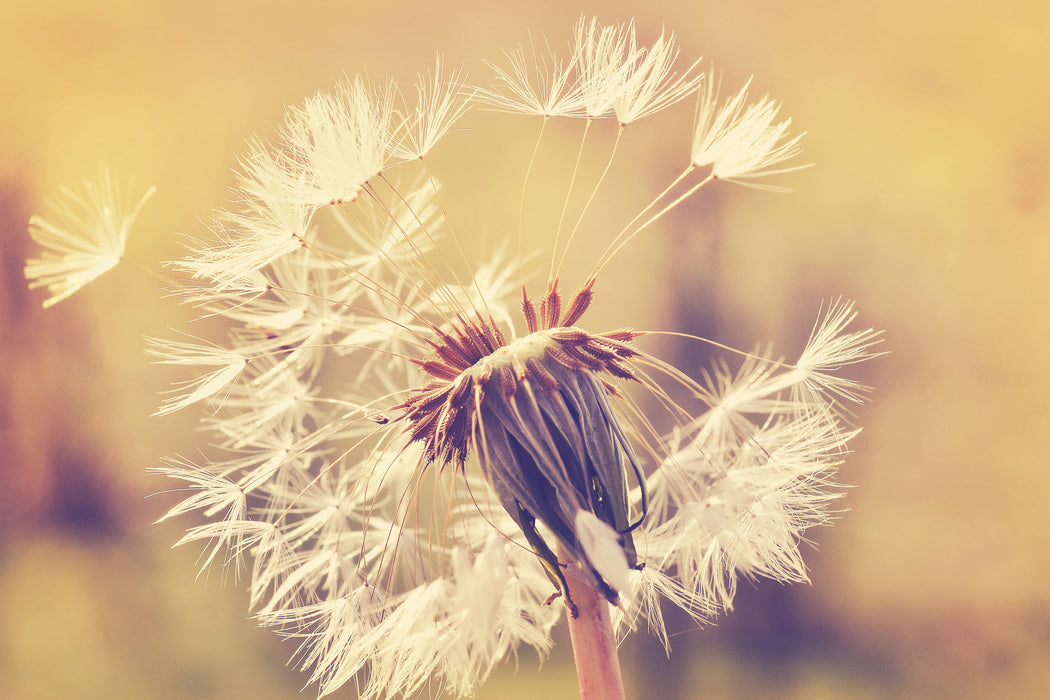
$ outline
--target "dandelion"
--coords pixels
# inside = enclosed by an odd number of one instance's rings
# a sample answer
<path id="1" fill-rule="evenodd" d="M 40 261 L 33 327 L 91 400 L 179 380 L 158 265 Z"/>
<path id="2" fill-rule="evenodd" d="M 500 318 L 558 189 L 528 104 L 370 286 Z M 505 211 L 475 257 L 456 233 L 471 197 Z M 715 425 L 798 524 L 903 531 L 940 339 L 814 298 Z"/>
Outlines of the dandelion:
<path id="1" fill-rule="evenodd" d="M 799 546 L 807 530 L 832 518 L 835 471 L 856 431 L 844 420 L 842 402 L 860 402 L 865 389 L 837 372 L 870 357 L 879 332 L 848 330 L 855 315 L 850 304 L 836 301 L 820 314 L 808 344 L 794 363 L 763 353 L 732 352 L 741 365 L 718 364 L 706 374 L 670 365 L 647 350 L 649 339 L 662 333 L 713 342 L 668 331 L 588 327 L 608 262 L 685 197 L 715 181 L 755 177 L 798 150 L 766 100 L 748 107 L 744 90 L 716 114 L 709 75 L 687 168 L 615 235 L 571 294 L 561 284 L 561 260 L 581 252 L 555 234 L 545 291 L 531 295 L 523 268 L 534 258 L 499 247 L 490 261 L 470 261 L 441 205 L 443 191 L 426 158 L 475 103 L 544 118 L 587 116 L 612 116 L 623 126 L 671 106 L 699 86 L 700 78 L 676 72 L 673 36 L 642 47 L 631 24 L 605 26 L 583 19 L 567 56 L 546 54 L 534 85 L 522 52 L 508 54 L 510 69 L 496 69 L 494 87 L 466 90 L 459 73 L 421 75 L 414 106 L 394 84 L 351 80 L 294 108 L 272 141 L 254 141 L 242 164 L 232 206 L 172 269 L 187 278 L 177 288 L 187 302 L 230 324 L 224 343 L 151 340 L 151 352 L 163 363 L 206 368 L 162 403 L 160 414 L 202 403 L 208 409 L 201 426 L 212 437 L 206 459 L 172 458 L 156 472 L 182 482 L 188 493 L 164 518 L 196 512 L 205 519 L 182 539 L 206 546 L 202 561 L 246 573 L 256 618 L 299 642 L 296 658 L 324 696 L 352 681 L 364 699 L 416 694 L 428 688 L 469 696 L 500 661 L 526 645 L 548 655 L 551 630 L 566 611 L 584 697 L 622 697 L 616 637 L 645 626 L 666 642 L 660 601 L 675 604 L 702 621 L 731 606 L 738 578 L 763 576 L 788 583 L 807 580 Z M 581 228 L 616 155 L 615 145 L 572 230 Z"/>

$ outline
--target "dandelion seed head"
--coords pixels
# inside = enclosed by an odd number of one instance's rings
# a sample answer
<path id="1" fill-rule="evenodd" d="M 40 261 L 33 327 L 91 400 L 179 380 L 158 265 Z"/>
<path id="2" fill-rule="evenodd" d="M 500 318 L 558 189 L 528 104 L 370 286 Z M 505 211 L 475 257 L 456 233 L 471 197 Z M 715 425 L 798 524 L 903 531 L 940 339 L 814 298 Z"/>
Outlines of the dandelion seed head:
<path id="1" fill-rule="evenodd" d="M 566 54 L 551 48 L 509 51 L 489 86 L 471 88 L 438 60 L 412 91 L 353 77 L 292 107 L 272 138 L 249 141 L 229 204 L 169 270 L 186 278 L 175 295 L 229 327 L 224 340 L 149 340 L 155 361 L 196 373 L 162 400 L 159 415 L 200 405 L 205 459 L 170 458 L 156 473 L 175 479 L 186 495 L 164 518 L 195 514 L 204 519 L 180 540 L 203 547 L 200 564 L 244 574 L 256 619 L 299 643 L 295 658 L 324 696 L 352 682 L 363 699 L 441 691 L 469 696 L 497 665 L 525 644 L 545 656 L 562 610 L 577 614 L 565 576 L 592 588 L 611 606 L 621 633 L 645 627 L 669 645 L 660 602 L 667 601 L 703 621 L 731 607 L 739 577 L 807 581 L 800 546 L 808 530 L 834 517 L 835 473 L 856 430 L 846 424 L 840 402 L 862 400 L 865 390 L 842 371 L 872 356 L 878 332 L 850 330 L 853 307 L 838 301 L 819 315 L 809 342 L 793 362 L 760 350 L 710 368 L 676 367 L 648 352 L 647 331 L 593 329 L 586 314 L 601 301 L 602 268 L 634 238 L 693 192 L 717 180 L 743 181 L 795 168 L 779 165 L 800 151 L 775 100 L 748 102 L 747 87 L 720 103 L 715 79 L 678 64 L 679 47 L 668 31 L 647 45 L 637 39 L 633 22 L 605 25 L 586 17 L 577 22 Z M 673 106 L 703 84 L 687 169 L 595 254 L 575 239 L 618 154 L 615 142 L 591 194 L 578 196 L 577 173 L 567 173 L 564 209 L 584 200 L 571 233 L 553 232 L 547 289 L 535 297 L 526 292 L 526 269 L 534 257 L 501 240 L 487 260 L 463 246 L 444 206 L 445 189 L 424 159 L 477 105 L 539 117 L 615 118 L 623 126 Z M 53 289 L 52 304 L 114 264 L 137 208 L 115 208 L 112 186 L 104 185 L 75 200 L 77 209 L 62 226 L 34 219 L 34 237 L 67 257 L 53 267 L 31 260 L 26 276 Z M 591 255 L 596 271 L 563 297 L 559 259 Z M 522 208 L 529 196 L 529 164 L 523 164 Z M 712 177 L 690 180 L 696 167 L 710 167 Z M 520 223 L 522 240 L 541 237 Z"/>

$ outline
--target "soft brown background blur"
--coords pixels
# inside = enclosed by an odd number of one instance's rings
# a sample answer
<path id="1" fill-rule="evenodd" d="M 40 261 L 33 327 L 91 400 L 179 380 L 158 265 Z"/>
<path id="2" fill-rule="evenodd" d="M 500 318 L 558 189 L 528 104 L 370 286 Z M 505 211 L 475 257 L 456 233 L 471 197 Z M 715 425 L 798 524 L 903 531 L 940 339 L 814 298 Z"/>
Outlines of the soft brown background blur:
<path id="1" fill-rule="evenodd" d="M 769 194 L 723 185 L 686 206 L 609 270 L 592 318 L 596 326 L 678 327 L 744 347 L 772 339 L 785 354 L 799 349 L 822 298 L 855 298 L 863 323 L 885 328 L 891 354 L 872 363 L 863 378 L 878 388 L 873 402 L 858 412 L 864 430 L 844 471 L 850 511 L 837 526 L 813 531 L 812 586 L 743 585 L 736 611 L 702 631 L 674 616 L 674 653 L 669 660 L 641 634 L 624 643 L 621 659 L 634 697 L 705 698 L 1043 697 L 1050 684 L 1050 473 L 1048 466 L 1050 142 L 1050 13 L 1045 2 L 764 2 L 505 2 L 272 2 L 8 1 L 0 3 L 0 320 L 0 697 L 21 700 L 80 698 L 295 698 L 307 678 L 284 665 L 292 649 L 246 620 L 246 597 L 217 573 L 194 583 L 194 551 L 167 549 L 189 522 L 150 526 L 169 500 L 143 497 L 166 486 L 143 475 L 162 455 L 194 450 L 193 416 L 149 419 L 169 376 L 144 358 L 141 337 L 184 325 L 188 312 L 158 298 L 151 278 L 120 268 L 47 313 L 24 287 L 25 224 L 48 193 L 108 165 L 160 190 L 141 218 L 129 255 L 154 265 L 180 253 L 172 232 L 197 233 L 208 210 L 221 204 L 244 139 L 279 120 L 284 107 L 357 71 L 408 80 L 440 51 L 482 81 L 487 74 L 480 61 L 534 34 L 561 44 L 581 10 L 610 21 L 635 16 L 642 36 L 651 39 L 663 24 L 677 32 L 686 56 L 713 57 L 733 86 L 755 73 L 757 89 L 782 98 L 816 167 L 784 178 L 794 194 Z M 497 215 L 515 208 L 491 194 L 516 188 L 534 131 L 513 120 L 487 120 L 487 160 L 458 175 L 485 188 L 458 195 L 465 226 L 503 236 Z M 627 152 L 638 166 L 620 171 L 614 197 L 641 203 L 686 160 L 689 108 L 633 131 Z M 530 653 L 507 665 L 481 692 L 482 698 L 574 697 L 570 650 L 562 639 L 541 671 Z M 697 369 L 704 359 L 667 347 L 680 366 Z"/>

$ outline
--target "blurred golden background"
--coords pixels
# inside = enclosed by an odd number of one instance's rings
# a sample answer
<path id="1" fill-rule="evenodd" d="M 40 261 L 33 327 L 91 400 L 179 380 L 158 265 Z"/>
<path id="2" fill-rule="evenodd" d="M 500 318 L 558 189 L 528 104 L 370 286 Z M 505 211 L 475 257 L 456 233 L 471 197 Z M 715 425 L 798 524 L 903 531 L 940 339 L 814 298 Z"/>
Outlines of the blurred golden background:
<path id="1" fill-rule="evenodd" d="M 144 475 L 163 455 L 195 450 L 194 415 L 149 419 L 170 375 L 144 357 L 142 337 L 185 325 L 190 313 L 156 294 L 153 279 L 121 267 L 47 313 L 21 277 L 25 256 L 36 253 L 25 232 L 27 219 L 58 186 L 79 183 L 103 164 L 160 190 L 140 216 L 128 255 L 155 266 L 180 254 L 176 233 L 201 233 L 208 210 L 221 205 L 246 137 L 269 132 L 287 106 L 358 71 L 408 82 L 441 51 L 481 83 L 489 75 L 480 60 L 544 34 L 560 47 L 580 11 L 611 21 L 635 17 L 642 39 L 652 40 L 663 26 L 676 32 L 686 58 L 705 56 L 724 69 L 728 87 L 755 75 L 755 89 L 781 98 L 815 168 L 778 179 L 795 193 L 770 194 L 722 184 L 678 211 L 608 271 L 593 315 L 597 326 L 681 327 L 745 348 L 770 340 L 789 356 L 801 347 L 821 301 L 841 295 L 856 300 L 862 323 L 886 329 L 888 355 L 868 364 L 863 377 L 877 392 L 857 416 L 864 430 L 842 472 L 849 511 L 835 527 L 812 530 L 811 587 L 744 583 L 734 611 L 703 630 L 674 617 L 671 658 L 643 634 L 632 635 L 620 651 L 630 693 L 638 698 L 1036 698 L 1050 688 L 1050 473 L 1043 448 L 1050 433 L 1050 128 L 1050 11 L 1045 3 L 1004 0 L 989 6 L 946 2 L 646 2 L 331 2 L 133 1 L 0 1 L 0 253 L 0 455 L 0 698 L 296 698 L 307 677 L 285 666 L 292 648 L 248 621 L 246 596 L 217 571 L 194 582 L 194 551 L 168 549 L 190 521 L 152 526 L 169 500 L 144 497 L 168 486 Z M 516 194 L 534 131 L 511 118 L 482 117 L 489 160 L 473 167 L 441 154 L 441 165 L 468 184 L 484 169 L 484 190 L 459 190 L 458 210 L 480 233 L 501 236 L 497 215 L 517 209 L 491 196 L 499 187 Z M 621 172 L 612 195 L 643 204 L 687 159 L 689 107 L 630 133 L 632 168 Z M 565 636 L 541 670 L 530 653 L 505 665 L 481 692 L 481 698 L 573 698 L 577 691 Z M 697 370 L 707 358 L 677 356 L 678 365 Z"/>

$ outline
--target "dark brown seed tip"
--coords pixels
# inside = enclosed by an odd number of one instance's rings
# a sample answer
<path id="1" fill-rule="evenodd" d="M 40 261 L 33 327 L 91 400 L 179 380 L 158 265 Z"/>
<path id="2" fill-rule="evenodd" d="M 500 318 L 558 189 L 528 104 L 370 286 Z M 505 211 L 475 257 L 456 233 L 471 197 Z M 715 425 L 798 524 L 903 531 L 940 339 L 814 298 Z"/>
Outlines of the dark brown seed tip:
<path id="1" fill-rule="evenodd" d="M 593 299 L 593 293 L 591 289 L 592 281 L 575 292 L 572 298 L 562 325 L 569 326 L 574 325 L 584 314 L 591 304 Z"/>

